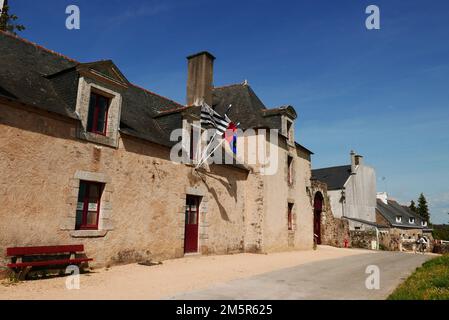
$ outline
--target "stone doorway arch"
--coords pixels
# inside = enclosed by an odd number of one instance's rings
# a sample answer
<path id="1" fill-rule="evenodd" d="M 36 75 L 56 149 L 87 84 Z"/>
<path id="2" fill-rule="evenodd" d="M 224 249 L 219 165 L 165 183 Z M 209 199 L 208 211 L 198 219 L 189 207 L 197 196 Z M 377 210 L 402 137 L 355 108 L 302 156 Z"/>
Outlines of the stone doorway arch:
<path id="1" fill-rule="evenodd" d="M 322 243 L 321 224 L 321 218 L 323 210 L 323 202 L 324 198 L 321 192 L 316 192 L 314 199 L 313 207 L 314 209 L 314 229 L 313 227 L 314 232 L 314 236 L 316 239 L 317 244 L 321 244 Z"/>

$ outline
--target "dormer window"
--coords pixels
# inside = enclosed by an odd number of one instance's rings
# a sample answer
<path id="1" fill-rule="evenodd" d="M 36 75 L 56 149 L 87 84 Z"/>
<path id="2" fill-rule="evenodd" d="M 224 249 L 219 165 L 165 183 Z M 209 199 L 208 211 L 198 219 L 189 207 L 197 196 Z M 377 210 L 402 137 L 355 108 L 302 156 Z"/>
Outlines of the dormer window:
<path id="1" fill-rule="evenodd" d="M 427 221 L 422 221 L 422 223 L 421 223 L 423 227 L 426 227 L 427 225 Z"/>
<path id="2" fill-rule="evenodd" d="M 414 224 L 415 222 L 415 218 L 411 217 L 409 219 L 409 224 Z"/>
<path id="3" fill-rule="evenodd" d="M 402 216 L 396 216 L 396 221 L 397 223 L 401 223 L 402 221 Z"/>
<path id="4" fill-rule="evenodd" d="M 100 94 L 95 92 L 91 92 L 90 99 L 88 115 L 87 130 L 89 132 L 104 135 L 106 135 L 107 131 L 107 121 L 110 99 Z"/>

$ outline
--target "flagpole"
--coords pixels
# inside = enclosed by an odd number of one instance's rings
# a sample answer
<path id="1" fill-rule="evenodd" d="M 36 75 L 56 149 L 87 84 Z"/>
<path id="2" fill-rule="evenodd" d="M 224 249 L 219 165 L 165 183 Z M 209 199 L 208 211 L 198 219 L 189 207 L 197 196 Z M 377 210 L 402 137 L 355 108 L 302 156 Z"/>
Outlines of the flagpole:
<path id="1" fill-rule="evenodd" d="M 197 170 L 202 162 L 203 157 L 204 158 L 207 153 L 207 151 L 214 140 L 217 134 L 217 130 L 216 130 L 210 141 L 203 152 L 196 167 L 195 166 L 195 170 L 196 168 Z"/>
<path id="2" fill-rule="evenodd" d="M 198 167 L 207 161 L 217 149 L 221 146 L 225 139 L 222 139 L 220 142 L 210 153 L 203 161 L 198 164 Z"/>

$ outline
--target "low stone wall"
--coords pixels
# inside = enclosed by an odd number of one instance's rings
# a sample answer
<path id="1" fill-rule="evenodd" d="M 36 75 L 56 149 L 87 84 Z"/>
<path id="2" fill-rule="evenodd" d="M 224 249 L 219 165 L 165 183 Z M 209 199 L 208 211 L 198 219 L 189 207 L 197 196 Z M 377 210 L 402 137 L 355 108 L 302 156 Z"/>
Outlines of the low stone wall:
<path id="1" fill-rule="evenodd" d="M 449 254 L 449 243 L 435 243 L 433 247 L 433 253 L 442 254 Z"/>
<path id="2" fill-rule="evenodd" d="M 357 231 L 350 231 L 351 245 L 352 249 L 353 248 L 372 249 L 372 241 L 377 241 L 376 231 L 374 230 L 369 230 L 361 231 L 355 230 Z"/>

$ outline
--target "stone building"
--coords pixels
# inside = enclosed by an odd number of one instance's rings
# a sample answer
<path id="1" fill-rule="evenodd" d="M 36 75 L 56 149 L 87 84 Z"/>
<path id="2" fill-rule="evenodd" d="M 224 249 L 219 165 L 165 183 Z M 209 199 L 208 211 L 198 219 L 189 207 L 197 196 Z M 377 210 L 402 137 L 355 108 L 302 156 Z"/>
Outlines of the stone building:
<path id="1" fill-rule="evenodd" d="M 428 225 L 420 216 L 411 211 L 408 207 L 400 205 L 397 201 L 388 198 L 387 193 L 383 192 L 377 194 L 376 218 L 376 222 L 384 227 L 381 236 L 380 242 L 386 249 L 396 251 L 409 250 L 413 250 L 416 240 L 421 236 L 425 236 L 427 239 L 432 240 L 432 230 Z"/>
<path id="2" fill-rule="evenodd" d="M 352 162 L 348 165 L 317 169 L 312 171 L 313 178 L 326 184 L 328 188 L 328 193 L 333 214 L 337 218 L 349 218 L 350 231 L 370 229 L 372 224 L 376 221 L 375 211 L 376 207 L 376 178 L 375 171 L 372 167 L 365 165 L 363 156 L 358 155 L 351 151 L 350 158 Z"/>
<path id="3" fill-rule="evenodd" d="M 294 141 L 295 110 L 290 106 L 268 109 L 247 83 L 221 87 L 213 87 L 213 55 L 204 52 L 188 57 L 187 105 L 183 105 L 132 84 L 111 60 L 81 63 L 20 38 L 1 32 L 0 37 L 0 171 L 2 178 L 0 184 L 0 264 L 7 262 L 4 247 L 74 244 L 84 244 L 87 256 L 94 258 L 93 267 L 147 260 L 159 260 L 181 257 L 187 254 L 220 254 L 236 252 L 265 252 L 313 248 L 313 211 L 309 196 L 312 152 Z M 242 129 L 253 129 L 255 135 L 277 152 L 278 169 L 272 174 L 263 174 L 261 163 L 249 164 L 207 165 L 196 170 L 194 164 L 182 164 L 171 162 L 170 153 L 176 142 L 169 139 L 173 130 L 182 128 L 189 133 L 201 110 L 193 105 L 200 100 L 205 101 L 222 114 L 225 107 L 232 104 L 229 117 L 240 122 Z M 263 133 L 263 129 L 279 129 L 279 141 L 276 145 Z M 196 158 L 192 147 L 190 157 Z"/>

